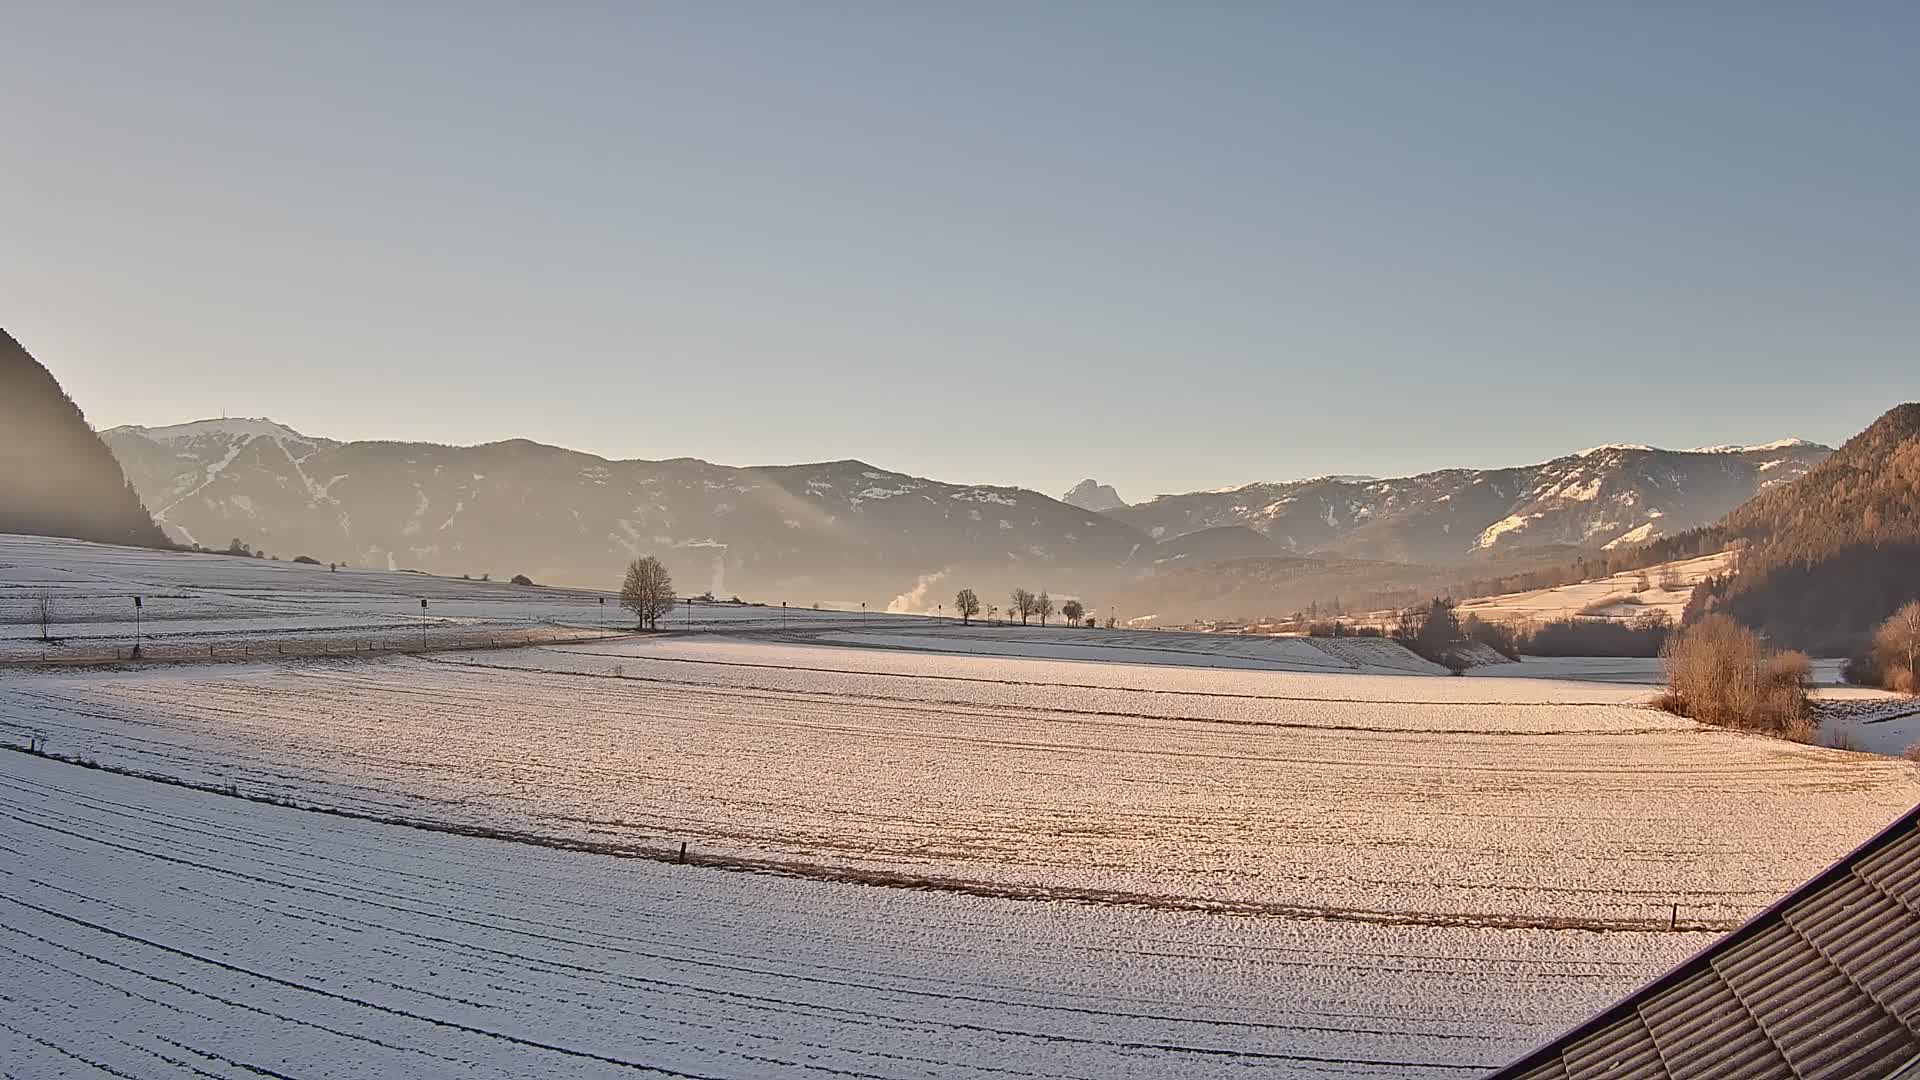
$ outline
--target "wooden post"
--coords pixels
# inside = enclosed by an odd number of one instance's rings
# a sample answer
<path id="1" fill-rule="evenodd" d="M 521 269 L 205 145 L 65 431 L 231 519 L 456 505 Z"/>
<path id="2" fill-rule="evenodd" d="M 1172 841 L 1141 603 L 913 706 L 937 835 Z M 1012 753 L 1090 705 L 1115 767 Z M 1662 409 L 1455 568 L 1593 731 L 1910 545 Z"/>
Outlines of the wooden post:
<path id="1" fill-rule="evenodd" d="M 1672 905 L 1672 909 L 1670 919 L 1670 930 L 1677 930 L 1677 902 Z"/>
<path id="2" fill-rule="evenodd" d="M 685 865 L 687 854 L 687 842 L 684 841 L 680 843 L 678 862 Z"/>

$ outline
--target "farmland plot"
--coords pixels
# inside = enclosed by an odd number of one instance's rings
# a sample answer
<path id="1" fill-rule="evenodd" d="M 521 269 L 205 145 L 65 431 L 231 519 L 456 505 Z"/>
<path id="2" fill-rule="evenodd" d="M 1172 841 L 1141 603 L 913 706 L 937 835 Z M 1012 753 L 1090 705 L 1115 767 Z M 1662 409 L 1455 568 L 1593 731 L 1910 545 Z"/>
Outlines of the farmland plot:
<path id="1" fill-rule="evenodd" d="M 1920 772 L 1913 765 L 1727 733 L 1620 703 L 1637 690 L 1546 682 L 1170 669 L 691 639 L 653 640 L 382 662 L 0 678 L 0 732 L 37 733 L 58 753 L 370 812 L 668 849 L 684 841 L 706 856 L 799 874 L 1023 896 L 1427 925 L 1658 928 L 1673 920 L 1722 929 L 1752 913 L 1920 799 Z"/>
<path id="2" fill-rule="evenodd" d="M 373 660 L 287 660 L 113 669 L 0 671 L 0 740 L 148 774 L 127 777 L 0 750 L 0 1066 L 9 1075 L 415 1076 L 1004 1077 L 1472 1076 L 1583 1017 L 1790 888 L 1920 799 L 1920 768 L 1714 730 L 1645 709 L 1643 682 L 1423 677 L 1387 643 L 1323 644 L 1193 635 L 1003 627 L 716 604 L 682 614 L 712 632 Z M 566 624 L 595 595 L 80 546 L 25 559 L 35 541 L 0 541 L 0 603 L 64 583 L 73 611 L 97 597 L 103 635 L 129 586 L 179 594 L 169 629 L 244 641 L 358 631 L 355 618 L 415 626 L 418 592 L 449 625 Z M 296 810 L 162 781 L 298 802 Z"/>
<path id="3" fill-rule="evenodd" d="M 1008 1078 L 1473 1077 L 1708 940 L 1707 934 L 1417 928 L 1022 902 L 724 873 L 431 833 L 255 803 L 0 752 L 0 1066 L 13 1075 L 420 1077 Z"/>
<path id="4" fill-rule="evenodd" d="M 0 536 L 0 660 L 80 660 L 129 655 L 137 637 L 146 656 L 171 658 L 349 651 L 355 648 L 437 647 L 498 637 L 510 641 L 601 636 L 625 623 L 616 605 L 602 605 L 600 595 L 573 590 L 529 588 L 382 571 L 350 570 L 212 554 L 168 553 L 49 538 Z"/>

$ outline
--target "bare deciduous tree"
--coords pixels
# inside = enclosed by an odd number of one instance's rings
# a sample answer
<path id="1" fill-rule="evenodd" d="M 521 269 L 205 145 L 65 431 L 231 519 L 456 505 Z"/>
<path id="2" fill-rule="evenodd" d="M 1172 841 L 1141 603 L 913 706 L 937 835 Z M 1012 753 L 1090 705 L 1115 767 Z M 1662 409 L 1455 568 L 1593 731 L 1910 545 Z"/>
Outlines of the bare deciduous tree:
<path id="1" fill-rule="evenodd" d="M 1901 607 L 1877 628 L 1873 641 L 1874 659 L 1884 687 L 1911 694 L 1920 689 L 1920 599 Z"/>
<path id="2" fill-rule="evenodd" d="M 634 613 L 642 628 L 656 629 L 659 618 L 670 613 L 676 603 L 670 573 L 656 557 L 648 556 L 631 562 L 621 592 L 621 606 Z"/>
<path id="3" fill-rule="evenodd" d="M 1053 602 L 1047 592 L 1044 589 L 1034 601 L 1033 608 L 1033 614 L 1039 618 L 1042 626 L 1046 625 L 1047 619 L 1054 613 L 1055 609 Z"/>
<path id="4" fill-rule="evenodd" d="M 1023 626 L 1028 624 L 1028 620 L 1035 612 L 1036 597 L 1030 592 L 1023 588 L 1015 588 L 1012 592 L 1010 598 L 1009 615 L 1018 615 Z"/>
<path id="5" fill-rule="evenodd" d="M 1084 606 L 1078 599 L 1070 599 L 1061 606 L 1060 610 L 1061 616 L 1073 624 L 1079 624 L 1084 616 L 1085 610 Z"/>
<path id="6" fill-rule="evenodd" d="M 963 625 L 967 624 L 971 617 L 980 613 L 981 609 L 980 601 L 972 588 L 963 588 L 955 595 L 955 609 L 962 617 Z"/>
<path id="7" fill-rule="evenodd" d="M 54 620 L 55 612 L 54 600 L 50 595 L 42 594 L 33 601 L 31 616 L 38 625 L 41 641 L 50 641 L 50 627 Z"/>

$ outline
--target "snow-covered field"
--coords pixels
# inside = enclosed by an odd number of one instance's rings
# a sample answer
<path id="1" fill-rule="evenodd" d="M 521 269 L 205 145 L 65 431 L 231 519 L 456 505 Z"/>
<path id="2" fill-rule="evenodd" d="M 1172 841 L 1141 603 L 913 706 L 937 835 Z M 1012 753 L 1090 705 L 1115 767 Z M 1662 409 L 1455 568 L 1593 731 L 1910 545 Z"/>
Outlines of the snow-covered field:
<path id="1" fill-rule="evenodd" d="M 347 569 L 209 554 L 167 553 L 48 538 L 0 535 L 0 660 L 87 660 L 129 655 L 138 631 L 145 657 L 179 659 L 271 654 L 313 655 L 373 647 L 377 650 L 467 645 L 492 639 L 574 639 L 633 625 L 613 595 L 583 590 L 452 579 L 408 572 Z M 682 605 L 671 620 L 676 628 L 780 629 L 822 625 L 879 626 L 923 622 L 909 617 L 805 611 L 719 603 Z M 37 608 L 44 598 L 53 614 L 44 642 Z M 142 600 L 136 624 L 135 596 Z"/>
<path id="2" fill-rule="evenodd" d="M 1625 620 L 1649 613 L 1661 613 L 1678 622 L 1698 583 L 1731 568 L 1732 552 L 1721 553 L 1662 564 L 1643 571 L 1630 571 L 1599 579 L 1552 588 L 1465 600 L 1458 605 L 1461 617 L 1471 614 L 1496 622 L 1561 619 L 1585 614 Z M 1641 589 L 1643 579 L 1648 587 Z"/>
<path id="3" fill-rule="evenodd" d="M 9 1076 L 429 1077 L 1009 1078 L 1474 1077 L 1709 940 L 1705 933 L 1599 933 L 1387 926 L 1014 901 L 739 874 L 422 832 L 237 800 L 0 752 L 0 1066 Z"/>
<path id="4" fill-rule="evenodd" d="M 664 848 L 688 840 L 697 852 L 804 872 L 1023 895 L 1119 900 L 1176 908 L 1305 913 L 1408 922 L 1641 927 L 1665 923 L 1675 902 L 1690 922 L 1729 927 L 1920 799 L 1920 768 L 1713 730 L 1624 704 L 1638 689 L 1555 682 L 1147 667 L 800 645 L 698 636 L 387 660 L 0 676 L 0 734 L 40 736 L 54 752 L 335 806 Z"/>
<path id="5" fill-rule="evenodd" d="M 0 1074 L 414 1076 L 991 1077 L 1470 1076 L 1543 1040 L 1742 920 L 1920 801 L 1920 766 L 1706 728 L 1640 707 L 1649 687 L 1561 662 L 1499 678 L 1433 678 L 1391 644 L 1007 627 L 719 605 L 694 610 L 710 632 L 378 658 L 0 670 L 0 739 L 140 776 L 0 753 Z M 152 553 L 0 541 L 0 587 L 47 588 L 67 572 L 73 602 L 129 583 L 235 605 L 226 634 L 271 636 L 427 597 L 485 625 L 561 624 L 585 594 Z"/>

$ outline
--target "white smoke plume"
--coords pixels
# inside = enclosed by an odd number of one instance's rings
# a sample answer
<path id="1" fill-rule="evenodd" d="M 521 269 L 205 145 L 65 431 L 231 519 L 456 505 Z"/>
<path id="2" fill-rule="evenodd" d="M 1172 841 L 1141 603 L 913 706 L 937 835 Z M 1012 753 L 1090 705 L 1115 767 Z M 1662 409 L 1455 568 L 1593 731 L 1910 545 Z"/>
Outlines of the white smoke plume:
<path id="1" fill-rule="evenodd" d="M 929 612 L 935 602 L 931 597 L 931 589 L 950 574 L 950 567 L 933 573 L 920 576 L 912 589 L 893 598 L 886 607 L 887 613 L 923 614 Z"/>

